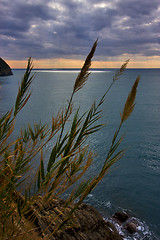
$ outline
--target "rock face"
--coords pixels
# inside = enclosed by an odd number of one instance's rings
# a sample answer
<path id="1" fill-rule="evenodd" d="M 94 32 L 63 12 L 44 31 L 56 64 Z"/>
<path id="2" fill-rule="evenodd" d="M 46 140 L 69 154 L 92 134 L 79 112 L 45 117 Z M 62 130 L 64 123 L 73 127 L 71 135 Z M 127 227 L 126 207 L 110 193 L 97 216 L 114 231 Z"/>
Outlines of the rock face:
<path id="1" fill-rule="evenodd" d="M 132 222 L 128 222 L 125 227 L 125 228 L 129 233 L 134 234 L 136 231 L 137 233 L 137 226 L 138 226 L 135 222 L 131 221 Z"/>
<path id="2" fill-rule="evenodd" d="M 78 209 L 74 212 L 73 219 L 70 223 L 70 225 L 61 229 L 52 236 L 52 233 L 56 226 L 60 224 L 65 218 L 65 212 L 69 212 L 73 206 L 69 206 L 64 209 L 65 202 L 61 199 L 53 199 L 48 202 L 44 204 L 40 198 L 35 203 L 29 214 L 26 215 L 25 217 L 30 219 L 30 215 L 33 219 L 32 223 L 33 222 L 36 228 L 38 233 L 42 239 L 48 239 L 47 237 L 52 240 L 111 240 L 122 240 L 122 238 L 112 223 L 104 221 L 104 220 L 98 211 L 91 206 L 87 204 L 81 204 Z"/>
<path id="3" fill-rule="evenodd" d="M 116 212 L 113 216 L 113 218 L 117 220 L 117 222 L 122 223 L 126 221 L 128 221 L 126 220 L 130 217 L 129 216 L 127 213 L 123 212 Z"/>
<path id="4" fill-rule="evenodd" d="M 125 212 L 116 212 L 112 217 L 113 221 L 114 220 L 125 229 L 131 234 L 133 234 L 137 232 L 138 223 L 134 218 L 130 216 Z"/>
<path id="5" fill-rule="evenodd" d="M 0 59 L 0 76 L 8 76 L 13 75 L 13 74 L 10 67 L 9 66 L 1 57 Z"/>

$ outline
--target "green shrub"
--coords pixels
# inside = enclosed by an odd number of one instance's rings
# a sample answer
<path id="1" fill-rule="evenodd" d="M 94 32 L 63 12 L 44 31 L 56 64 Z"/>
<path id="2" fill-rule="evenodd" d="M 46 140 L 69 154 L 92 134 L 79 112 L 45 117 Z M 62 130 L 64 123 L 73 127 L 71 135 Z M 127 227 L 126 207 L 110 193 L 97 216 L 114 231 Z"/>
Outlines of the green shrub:
<path id="1" fill-rule="evenodd" d="M 38 196 L 42 196 L 43 203 L 60 197 L 73 185 L 72 189 L 65 202 L 65 208 L 71 205 L 70 211 L 66 214 L 64 219 L 55 226 L 52 235 L 61 229 L 66 227 L 72 217 L 74 212 L 87 196 L 97 185 L 107 173 L 111 166 L 121 158 L 124 153 L 124 149 L 118 149 L 123 137 L 119 137 L 119 132 L 123 123 L 124 123 L 133 111 L 139 77 L 138 76 L 127 99 L 121 116 L 120 123 L 111 141 L 111 145 L 106 156 L 104 156 L 104 161 L 102 169 L 96 176 L 86 180 L 83 176 L 92 163 L 93 155 L 89 150 L 85 143 L 88 136 L 101 129 L 104 124 L 95 124 L 101 115 L 101 107 L 109 90 L 116 81 L 120 78 L 127 66 L 128 59 L 113 76 L 113 81 L 100 100 L 96 105 L 95 101 L 88 112 L 80 116 L 78 109 L 72 118 L 72 122 L 69 130 L 65 130 L 67 121 L 73 113 L 73 97 L 85 84 L 89 75 L 89 71 L 91 64 L 91 60 L 97 47 L 97 40 L 93 46 L 77 78 L 73 87 L 73 92 L 66 108 L 58 112 L 57 116 L 52 118 L 52 125 L 50 129 L 47 125 L 35 124 L 33 128 L 29 125 L 26 129 L 20 131 L 20 135 L 15 141 L 11 141 L 11 136 L 13 132 L 17 114 L 19 114 L 20 110 L 24 107 L 31 95 L 30 88 L 34 75 L 31 76 L 32 66 L 32 62 L 29 58 L 28 65 L 20 85 L 14 107 L 3 116 L 0 120 L 0 142 L 1 146 L 0 151 L 0 218 L 1 226 L 0 233 L 3 239 L 18 239 L 18 230 L 16 230 L 16 226 L 24 216 L 34 222 L 32 214 L 28 214 L 31 210 L 35 201 L 38 201 Z M 45 145 L 54 138 L 55 142 L 48 160 L 46 170 L 44 166 L 43 152 Z M 32 176 L 30 172 L 32 161 L 39 152 L 41 157 L 36 171 Z M 8 223 L 14 229 L 8 228 Z M 27 180 L 27 186 L 23 183 Z M 34 191 L 32 190 L 34 185 Z"/>

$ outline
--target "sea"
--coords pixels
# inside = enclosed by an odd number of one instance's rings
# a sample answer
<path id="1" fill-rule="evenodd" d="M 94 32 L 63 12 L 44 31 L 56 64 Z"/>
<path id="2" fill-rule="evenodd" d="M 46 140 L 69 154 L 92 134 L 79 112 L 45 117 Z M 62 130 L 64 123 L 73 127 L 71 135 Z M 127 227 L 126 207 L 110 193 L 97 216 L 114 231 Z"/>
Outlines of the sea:
<path id="1" fill-rule="evenodd" d="M 111 215 L 118 211 L 125 211 L 134 219 L 138 222 L 137 232 L 131 235 L 120 226 L 116 225 L 117 229 L 124 237 L 124 239 L 143 240 L 155 240 L 160 239 L 160 69 L 127 69 L 119 80 L 115 81 L 107 96 L 101 108 L 102 112 L 102 116 L 99 122 L 104 124 L 103 128 L 88 138 L 87 143 L 95 155 L 91 168 L 87 173 L 90 177 L 96 176 L 100 170 L 104 162 L 114 134 L 120 122 L 120 112 L 122 112 L 125 102 L 133 84 L 138 75 L 140 75 L 140 82 L 138 88 L 135 107 L 132 114 L 122 127 L 120 132 L 120 136 L 125 135 L 119 149 L 126 149 L 124 156 L 115 164 L 111 168 L 103 179 L 95 189 L 86 197 L 86 202 L 96 207 L 106 220 L 112 221 Z M 67 100 L 70 98 L 75 80 L 79 72 L 79 69 L 34 69 L 35 78 L 31 86 L 32 95 L 24 109 L 19 114 L 17 118 L 14 135 L 16 137 L 19 133 L 19 129 L 24 127 L 29 123 L 33 124 L 40 121 L 46 123 L 50 126 L 52 121 L 52 115 L 55 116 L 59 109 L 63 109 L 66 105 Z M 112 82 L 116 69 L 93 69 L 84 87 L 77 92 L 74 96 L 73 112 L 80 107 L 80 114 L 88 110 L 94 101 L 98 103 L 100 99 Z M 14 75 L 0 78 L 0 117 L 13 107 L 20 82 L 24 73 L 24 69 L 17 69 L 12 71 Z M 52 148 L 53 143 L 49 143 L 46 147 L 46 152 L 50 152 Z"/>

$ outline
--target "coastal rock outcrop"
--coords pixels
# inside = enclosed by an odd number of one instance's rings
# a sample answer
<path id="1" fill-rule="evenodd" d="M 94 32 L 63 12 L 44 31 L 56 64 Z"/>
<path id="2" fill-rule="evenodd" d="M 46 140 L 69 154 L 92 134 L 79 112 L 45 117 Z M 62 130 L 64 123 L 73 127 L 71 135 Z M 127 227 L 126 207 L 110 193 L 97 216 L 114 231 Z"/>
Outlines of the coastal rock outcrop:
<path id="1" fill-rule="evenodd" d="M 126 221 L 128 221 L 126 220 L 130 217 L 129 216 L 127 213 L 123 212 L 116 212 L 113 216 L 114 219 L 120 223 L 122 223 Z"/>
<path id="2" fill-rule="evenodd" d="M 12 71 L 8 64 L 1 58 L 0 59 L 0 76 L 8 76 L 13 75 Z"/>
<path id="3" fill-rule="evenodd" d="M 57 232 L 53 236 L 52 233 L 56 226 L 60 224 L 65 218 L 65 211 L 69 212 L 73 206 L 69 206 L 66 208 L 64 208 L 65 204 L 65 201 L 61 199 L 53 199 L 48 202 L 44 204 L 39 196 L 38 202 L 36 201 L 27 218 L 33 217 L 33 222 L 37 231 L 37 232 L 42 239 L 47 239 L 48 236 L 52 240 L 111 240 L 121 240 L 123 239 L 116 229 L 114 225 L 110 222 L 106 222 L 101 215 L 96 209 L 89 205 L 84 203 L 79 206 L 75 211 L 73 216 L 73 220 L 71 221 L 69 226 L 63 228 Z"/>
<path id="4" fill-rule="evenodd" d="M 126 230 L 131 234 L 133 234 L 137 232 L 137 228 L 139 224 L 138 223 L 135 218 L 134 218 L 130 216 L 129 215 L 128 213 L 124 212 L 116 212 L 112 217 L 112 219 L 118 223 L 118 224 L 122 226 L 122 228 Z"/>
<path id="5" fill-rule="evenodd" d="M 125 228 L 129 233 L 134 234 L 136 231 L 137 233 L 137 230 L 138 224 L 132 221 L 128 222 L 125 226 Z"/>

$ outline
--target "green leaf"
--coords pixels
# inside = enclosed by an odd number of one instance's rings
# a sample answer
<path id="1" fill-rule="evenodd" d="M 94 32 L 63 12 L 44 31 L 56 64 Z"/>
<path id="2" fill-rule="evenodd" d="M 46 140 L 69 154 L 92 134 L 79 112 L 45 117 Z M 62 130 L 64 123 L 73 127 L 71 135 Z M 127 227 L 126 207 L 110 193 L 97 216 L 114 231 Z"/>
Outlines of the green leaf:
<path id="1" fill-rule="evenodd" d="M 74 194 L 74 199 L 78 198 L 79 196 L 83 194 L 88 187 L 90 183 L 90 178 L 88 181 L 80 183 L 80 184 L 76 190 Z"/>
<path id="2" fill-rule="evenodd" d="M 31 135 L 32 140 L 35 141 L 35 138 L 34 133 L 30 125 L 28 126 L 29 130 L 29 131 Z"/>
<path id="3" fill-rule="evenodd" d="M 39 170 L 38 174 L 37 185 L 39 191 L 40 188 L 40 172 Z"/>
<path id="4" fill-rule="evenodd" d="M 47 171 L 48 172 L 51 170 L 52 166 L 54 163 L 56 158 L 57 150 L 57 146 L 56 144 L 53 148 L 48 162 Z"/>
<path id="5" fill-rule="evenodd" d="M 19 89 L 16 100 L 14 114 L 14 118 L 18 113 L 24 106 L 28 100 L 30 98 L 31 94 L 29 91 L 29 88 L 32 81 L 34 77 L 34 75 L 33 75 L 30 77 L 31 72 L 33 68 L 31 58 L 28 59 L 28 64 L 24 75 L 22 79 L 21 84 L 19 87 Z"/>
<path id="6" fill-rule="evenodd" d="M 25 198 L 24 205 L 28 204 L 27 203 L 28 198 L 27 189 L 25 189 Z"/>
<path id="7" fill-rule="evenodd" d="M 41 159 L 41 177 L 43 181 L 45 180 L 45 176 L 44 167 L 43 159 Z"/>

